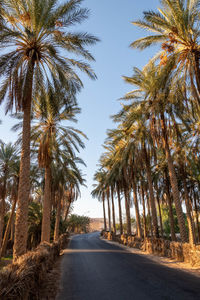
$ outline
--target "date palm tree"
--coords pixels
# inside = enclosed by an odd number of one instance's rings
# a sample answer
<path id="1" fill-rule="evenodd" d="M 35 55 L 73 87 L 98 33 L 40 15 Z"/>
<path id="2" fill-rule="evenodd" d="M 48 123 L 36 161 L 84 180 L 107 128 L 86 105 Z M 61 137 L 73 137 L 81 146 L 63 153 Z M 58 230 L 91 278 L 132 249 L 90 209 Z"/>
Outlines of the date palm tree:
<path id="1" fill-rule="evenodd" d="M 118 129 L 110 132 L 111 136 L 115 136 L 117 147 L 122 150 L 118 154 L 122 159 L 123 164 L 128 158 L 129 162 L 127 166 L 128 171 L 128 165 L 130 170 L 128 178 L 128 182 L 130 181 L 129 178 L 132 178 L 132 182 L 131 187 L 133 188 L 134 196 L 134 201 L 136 212 L 138 228 L 139 235 L 141 236 L 141 230 L 139 213 L 136 188 L 135 173 L 133 167 L 134 161 L 138 161 L 138 160 L 143 162 L 143 166 L 146 170 L 147 177 L 150 194 L 150 199 L 152 215 L 153 223 L 154 234 L 157 238 L 159 234 L 158 229 L 157 217 L 152 179 L 151 164 L 151 157 L 150 152 L 146 147 L 151 148 L 152 142 L 151 136 L 144 121 L 139 113 L 140 112 L 139 108 L 134 114 L 134 105 L 130 106 L 128 104 L 128 108 L 124 106 L 121 112 L 113 117 L 116 122 L 120 122 Z M 124 178 L 127 177 L 125 173 Z M 133 113 L 132 115 L 131 110 Z"/>
<path id="2" fill-rule="evenodd" d="M 189 76 L 191 83 L 193 94 L 200 104 L 200 71 L 199 60 L 200 56 L 199 43 L 199 0 L 160 0 L 161 5 L 158 9 L 158 11 L 144 11 L 143 19 L 133 22 L 133 24 L 152 33 L 143 38 L 138 39 L 131 44 L 131 47 L 138 48 L 142 50 L 154 44 L 161 44 L 161 49 L 154 59 L 159 58 L 161 65 L 165 65 L 168 60 L 175 60 L 177 71 L 176 75 L 181 74 L 183 70 L 185 74 L 185 79 Z M 194 77 L 196 82 L 196 87 L 194 83 Z"/>
<path id="3" fill-rule="evenodd" d="M 76 104 L 69 104 L 63 107 L 62 103 L 55 109 L 51 104 L 48 93 L 47 95 L 46 104 L 46 110 L 44 111 L 41 107 L 41 101 L 35 104 L 33 115 L 35 122 L 32 128 L 31 138 L 33 142 L 33 148 L 38 149 L 38 157 L 39 167 L 45 169 L 45 180 L 44 195 L 43 210 L 42 231 L 41 242 L 50 241 L 50 225 L 51 205 L 50 201 L 51 197 L 51 180 L 52 176 L 51 167 L 51 163 L 55 160 L 59 160 L 63 156 L 65 151 L 67 151 L 73 160 L 75 158 L 74 151 L 79 151 L 79 147 L 84 148 L 84 144 L 79 136 L 86 137 L 81 131 L 70 126 L 64 126 L 62 121 L 72 122 L 76 122 L 75 115 L 81 111 Z M 54 95 L 56 96 L 56 91 Z"/>
<path id="4" fill-rule="evenodd" d="M 106 217 L 105 200 L 106 193 L 105 182 L 106 174 L 104 170 L 103 169 L 99 169 L 99 170 L 95 172 L 94 176 L 94 180 L 98 183 L 96 183 L 92 186 L 94 187 L 91 193 L 92 197 L 97 198 L 101 203 L 102 201 L 103 207 L 104 227 L 104 230 L 107 231 L 107 221 Z M 108 211 L 108 215 L 109 221 L 108 219 L 109 227 L 109 231 L 111 230 L 110 221 L 110 215 Z"/>
<path id="5" fill-rule="evenodd" d="M 87 60 L 93 60 L 93 57 L 86 48 L 89 45 L 93 45 L 99 40 L 95 37 L 86 33 L 74 33 L 67 29 L 70 26 L 75 25 L 80 23 L 88 17 L 88 10 L 79 7 L 82 1 L 78 0 L 70 0 L 61 5 L 58 0 L 30 0 L 26 1 L 20 0 L 4 0 L 6 5 L 2 13 L 3 21 L 3 26 L 0 35 L 0 48 L 7 46 L 0 58 L 0 75 L 3 79 L 0 91 L 0 104 L 5 98 L 7 101 L 7 112 L 14 106 L 18 110 L 23 110 L 23 121 L 22 144 L 18 204 L 16 219 L 16 227 L 14 249 L 14 259 L 26 252 L 27 230 L 28 202 L 30 187 L 29 175 L 30 171 L 30 125 L 32 101 L 34 94 L 42 91 L 47 86 L 59 89 L 60 83 L 68 94 L 73 94 L 80 90 L 82 83 L 74 69 L 76 67 L 85 72 L 90 78 L 95 79 L 96 77 L 93 71 L 88 64 L 68 57 L 70 53 L 80 56 Z"/>
<path id="6" fill-rule="evenodd" d="M 55 189 L 56 207 L 56 219 L 54 231 L 54 241 L 57 241 L 59 237 L 59 229 L 60 221 L 65 200 L 65 196 L 68 195 L 68 189 L 70 193 L 71 192 L 76 190 L 77 194 L 80 195 L 80 185 L 84 185 L 85 180 L 84 180 L 80 170 L 78 168 L 77 164 L 81 164 L 80 163 L 84 165 L 84 163 L 81 159 L 74 157 L 72 158 L 69 154 L 65 153 L 64 154 L 61 160 L 57 161 L 54 165 L 54 170 L 52 173 L 52 181 L 55 186 L 56 190 Z"/>
<path id="7" fill-rule="evenodd" d="M 107 132 L 110 138 L 107 139 L 105 147 L 107 151 L 104 155 L 104 163 L 105 167 L 107 167 L 109 171 L 108 182 L 111 186 L 112 189 L 115 184 L 115 179 L 113 178 L 114 172 L 117 164 L 118 166 L 118 172 L 121 173 L 120 170 L 126 169 L 129 179 L 125 182 L 130 193 L 132 188 L 133 190 L 135 211 L 136 215 L 138 237 L 141 238 L 142 236 L 141 226 L 140 219 L 138 203 L 137 194 L 136 190 L 135 173 L 132 169 L 135 169 L 134 164 L 134 157 L 132 149 L 130 145 L 127 141 L 126 135 L 123 136 L 123 130 L 115 130 Z M 129 211 L 126 211 L 127 219 L 127 224 L 129 224 Z M 127 209 L 130 204 L 131 203 L 127 203 L 126 205 Z M 119 204 L 119 217 L 120 215 L 120 202 Z M 126 176 L 123 176 L 123 179 L 125 179 Z M 119 134 L 120 136 L 120 142 L 119 139 Z M 131 185 L 130 182 L 130 177 L 131 179 Z M 121 220 L 120 223 L 121 225 Z"/>
<path id="8" fill-rule="evenodd" d="M 146 124 L 146 128 L 150 128 L 149 136 L 151 136 L 154 141 L 161 143 L 165 153 L 168 165 L 170 181 L 175 205 L 179 223 L 181 237 L 183 242 L 187 242 L 187 235 L 181 203 L 177 177 L 174 165 L 169 142 L 169 132 L 166 121 L 168 114 L 166 113 L 174 109 L 171 103 L 177 101 L 176 97 L 177 91 L 176 87 L 177 87 L 176 81 L 173 80 L 173 75 L 170 71 L 172 67 L 170 63 L 161 69 L 153 64 L 150 64 L 141 71 L 141 70 L 135 68 L 135 74 L 130 78 L 125 76 L 124 78 L 127 82 L 133 84 L 137 89 L 129 93 L 125 98 L 129 99 L 133 98 L 135 101 L 138 91 L 140 91 L 140 102 L 135 102 L 135 108 L 133 104 L 130 110 L 130 120 L 140 114 L 142 117 L 141 125 Z M 144 146 L 144 156 L 148 165 L 147 151 Z"/>

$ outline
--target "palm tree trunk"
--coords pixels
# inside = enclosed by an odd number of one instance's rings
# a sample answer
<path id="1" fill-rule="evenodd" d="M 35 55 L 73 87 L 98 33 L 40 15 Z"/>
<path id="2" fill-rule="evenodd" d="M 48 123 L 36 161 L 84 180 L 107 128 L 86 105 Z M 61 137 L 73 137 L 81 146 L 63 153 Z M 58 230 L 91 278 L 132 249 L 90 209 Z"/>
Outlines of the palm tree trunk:
<path id="1" fill-rule="evenodd" d="M 31 115 L 32 93 L 33 85 L 34 61 L 32 61 L 29 72 L 27 76 L 27 84 L 25 88 L 28 92 L 27 91 L 27 96 L 23 104 L 23 119 L 22 140 L 22 144 L 20 166 L 19 184 L 18 197 L 18 202 L 17 200 L 18 205 L 16 215 L 15 230 L 15 234 L 13 252 L 13 258 L 15 262 L 18 257 L 26 252 L 27 247 L 28 225 L 28 211 L 30 188 L 30 141 L 31 119 Z"/>
<path id="2" fill-rule="evenodd" d="M 139 238 L 142 238 L 142 232 L 140 218 L 138 202 L 137 193 L 137 189 L 135 181 L 135 175 L 133 169 L 134 168 L 131 168 L 132 182 L 133 192 L 133 196 L 135 208 L 136 219 L 137 227 L 137 234 Z"/>
<path id="3" fill-rule="evenodd" d="M 43 210 L 42 227 L 41 242 L 50 242 L 50 225 L 51 207 L 51 187 L 50 183 L 51 179 L 51 170 L 50 166 L 47 166 L 45 169 L 45 186 L 44 195 Z"/>
<path id="4" fill-rule="evenodd" d="M 130 228 L 128 229 L 127 230 L 127 232 L 130 236 L 132 233 L 131 221 L 130 208 L 130 200 L 131 202 L 130 198 L 130 194 L 128 190 L 126 190 L 127 203 L 128 207 L 128 211 L 129 223 L 127 228 Z"/>
<path id="5" fill-rule="evenodd" d="M 123 168 L 123 174 L 124 178 L 123 183 L 124 192 L 125 200 L 126 218 L 127 232 L 128 235 L 131 235 L 131 225 L 130 208 L 130 199 L 129 194 L 128 196 L 129 191 L 127 191 L 126 182 L 126 178 L 127 176 L 125 168 Z"/>
<path id="6" fill-rule="evenodd" d="M 171 197 L 170 192 L 170 188 L 168 176 L 167 171 L 165 171 L 166 188 L 166 195 L 169 211 L 169 215 L 170 227 L 171 237 L 172 241 L 176 241 L 175 226 L 173 212 Z"/>
<path id="7" fill-rule="evenodd" d="M 5 178 L 3 185 L 2 198 L 0 204 L 0 247 L 1 249 L 3 234 L 4 224 L 5 210 L 5 206 L 6 190 L 6 180 Z"/>
<path id="8" fill-rule="evenodd" d="M 145 189 L 145 194 L 147 202 L 148 216 L 149 214 L 150 224 L 150 229 L 151 237 L 153 237 L 153 230 L 152 219 L 150 206 L 150 202 L 148 194 L 146 188 Z"/>
<path id="9" fill-rule="evenodd" d="M 194 61 L 195 61 L 194 65 L 195 75 L 197 87 L 197 88 L 200 95 L 200 74 L 199 59 L 199 51 L 198 51 L 194 53 Z"/>
<path id="10" fill-rule="evenodd" d="M 177 217 L 180 230 L 180 234 L 182 242 L 186 242 L 188 241 L 187 234 L 184 217 L 181 204 L 179 192 L 177 179 L 175 170 L 172 159 L 171 154 L 169 147 L 168 139 L 165 121 L 164 113 L 162 111 L 161 116 L 161 120 L 163 144 L 165 152 L 168 165 L 170 181 L 172 189 L 172 193 L 176 209 Z"/>
<path id="11" fill-rule="evenodd" d="M 109 188 L 107 188 L 107 197 L 108 211 L 108 218 L 109 228 L 109 232 L 111 232 L 111 219 L 110 208 L 109 195 L 110 197 Z"/>
<path id="12" fill-rule="evenodd" d="M 186 181 L 186 174 L 184 168 L 184 167 L 181 162 L 180 165 L 182 175 L 182 179 L 184 188 L 185 203 L 186 209 L 186 214 L 188 223 L 189 235 L 189 242 L 190 244 L 194 244 L 196 243 L 195 232 L 195 228 L 194 221 L 191 214 L 189 194 L 188 193 L 188 189 Z"/>
<path id="13" fill-rule="evenodd" d="M 162 239 L 164 237 L 163 230 L 163 224 L 162 219 L 161 208 L 160 204 L 159 193 L 158 189 L 157 182 L 155 184 L 156 196 L 158 208 L 159 215 L 160 227 L 160 231 Z"/>
<path id="14" fill-rule="evenodd" d="M 10 240 L 14 243 L 14 237 L 15 227 L 15 223 L 14 216 L 11 224 Z"/>
<path id="15" fill-rule="evenodd" d="M 68 203 L 67 206 L 64 217 L 65 222 L 66 221 L 68 216 L 70 207 L 70 203 Z"/>
<path id="16" fill-rule="evenodd" d="M 159 235 L 158 227 L 157 216 L 155 202 L 154 194 L 153 189 L 152 178 L 151 171 L 148 154 L 147 153 L 145 145 L 143 147 L 144 158 L 145 160 L 145 164 L 147 176 L 149 191 L 150 198 L 151 210 L 152 216 L 153 228 L 153 232 L 156 238 L 157 237 L 158 239 Z"/>
<path id="17" fill-rule="evenodd" d="M 14 261 L 21 255 L 23 255 L 26 251 L 27 246 L 28 224 L 28 207 L 29 203 L 30 183 L 30 132 L 31 110 L 31 97 L 28 103 L 26 103 L 26 107 L 24 109 L 23 125 L 22 138 L 22 146 L 20 166 L 19 186 L 18 197 L 18 205 L 16 213 L 15 230 L 15 234 L 13 251 L 13 255 Z"/>
<path id="18" fill-rule="evenodd" d="M 119 183 L 117 183 L 117 190 L 118 202 L 119 214 L 120 228 L 120 233 L 121 235 L 123 234 L 123 230 L 122 215 L 121 205 L 120 192 Z"/>
<path id="19" fill-rule="evenodd" d="M 199 216 L 197 207 L 197 203 L 196 199 L 197 201 L 196 196 L 194 192 L 194 203 L 195 211 L 196 223 L 197 227 L 198 239 L 198 243 L 200 240 L 200 231 Z"/>
<path id="20" fill-rule="evenodd" d="M 144 238 L 146 238 L 148 234 L 147 231 L 146 216 L 145 202 L 144 195 L 144 191 L 142 183 L 141 182 L 141 186 L 140 190 L 142 202 L 143 208 L 143 216 L 144 232 Z"/>
<path id="21" fill-rule="evenodd" d="M 111 186 L 111 194 L 112 206 L 112 210 L 113 224 L 113 231 L 116 235 L 116 230 L 115 215 L 115 209 L 114 200 L 113 189 Z"/>
<path id="22" fill-rule="evenodd" d="M 160 202 L 159 196 L 157 196 L 157 200 L 159 215 L 160 225 L 161 237 L 164 238 L 163 227 L 162 216 Z"/>
<path id="23" fill-rule="evenodd" d="M 58 241 L 59 237 L 59 227 L 60 223 L 61 211 L 61 199 L 60 194 L 57 198 L 57 206 L 56 215 L 56 219 L 54 233 L 54 242 Z"/>
<path id="24" fill-rule="evenodd" d="M 107 224 L 106 219 L 105 204 L 105 194 L 103 191 L 102 196 L 103 209 L 104 223 L 104 230 L 107 231 Z"/>
<path id="25" fill-rule="evenodd" d="M 7 245 L 8 240 L 11 227 L 11 225 L 13 221 L 15 211 L 17 200 L 17 196 L 16 196 L 13 201 L 13 203 L 11 213 L 9 217 L 9 218 L 6 228 L 4 235 L 4 237 L 2 245 L 0 254 L 0 258 L 4 256 L 6 251 Z"/>
<path id="26" fill-rule="evenodd" d="M 64 217 L 64 221 L 66 221 L 69 213 L 70 208 L 72 201 L 71 197 L 68 201 L 65 213 Z"/>
<path id="27" fill-rule="evenodd" d="M 130 206 L 129 202 L 126 188 L 124 187 L 125 204 L 126 213 L 127 233 L 129 235 L 131 235 L 131 227 L 130 212 Z"/>

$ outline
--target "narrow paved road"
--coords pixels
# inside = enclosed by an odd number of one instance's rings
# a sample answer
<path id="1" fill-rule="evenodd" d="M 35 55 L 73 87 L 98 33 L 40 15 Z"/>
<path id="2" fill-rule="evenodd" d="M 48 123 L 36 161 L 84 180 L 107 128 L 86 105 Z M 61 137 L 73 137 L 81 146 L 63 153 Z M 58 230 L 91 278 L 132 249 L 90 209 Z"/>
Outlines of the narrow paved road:
<path id="1" fill-rule="evenodd" d="M 160 265 L 145 257 L 140 255 L 131 253 L 117 246 L 105 242 L 100 239 L 98 233 L 74 236 L 71 241 L 69 248 L 65 250 L 65 254 L 62 261 L 62 268 L 61 291 L 56 300 L 130 300 L 134 299 L 141 300 L 145 299 L 161 300 L 165 299 L 184 300 L 200 299 L 200 279 L 187 273 Z"/>

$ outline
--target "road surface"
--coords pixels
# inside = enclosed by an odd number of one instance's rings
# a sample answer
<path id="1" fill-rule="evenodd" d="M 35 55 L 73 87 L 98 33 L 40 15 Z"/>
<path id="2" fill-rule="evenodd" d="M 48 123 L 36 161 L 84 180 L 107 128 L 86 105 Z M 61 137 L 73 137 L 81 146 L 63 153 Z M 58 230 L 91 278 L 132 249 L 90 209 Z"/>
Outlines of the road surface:
<path id="1" fill-rule="evenodd" d="M 62 267 L 61 290 L 56 300 L 136 300 L 150 299 L 157 300 L 169 299 L 178 300 L 191 300 L 196 299 L 200 300 L 200 279 L 183 271 L 166 267 L 155 262 L 142 255 L 132 253 L 127 251 L 116 245 L 110 244 L 100 239 L 99 233 L 90 233 L 90 234 L 74 236 L 71 241 L 69 247 L 65 251 L 62 261 Z"/>

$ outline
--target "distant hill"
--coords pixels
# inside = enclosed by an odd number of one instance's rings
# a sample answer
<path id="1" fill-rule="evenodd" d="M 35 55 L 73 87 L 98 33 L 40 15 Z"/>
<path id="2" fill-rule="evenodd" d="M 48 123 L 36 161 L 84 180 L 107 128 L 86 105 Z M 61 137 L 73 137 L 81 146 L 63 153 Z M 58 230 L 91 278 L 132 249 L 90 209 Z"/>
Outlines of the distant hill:
<path id="1" fill-rule="evenodd" d="M 90 232 L 97 231 L 101 231 L 104 227 L 104 219 L 102 218 L 90 218 L 90 223 L 89 230 Z"/>

